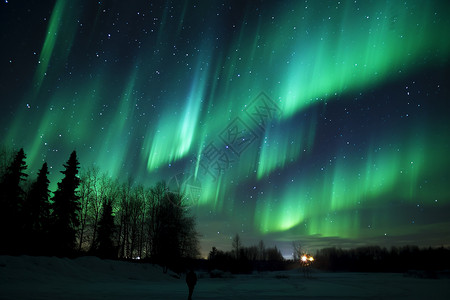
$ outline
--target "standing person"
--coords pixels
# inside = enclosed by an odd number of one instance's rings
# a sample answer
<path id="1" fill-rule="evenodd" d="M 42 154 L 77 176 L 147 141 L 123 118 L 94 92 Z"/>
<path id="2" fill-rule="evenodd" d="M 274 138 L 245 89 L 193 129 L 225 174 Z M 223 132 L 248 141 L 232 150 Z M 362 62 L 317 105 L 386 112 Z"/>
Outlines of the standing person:
<path id="1" fill-rule="evenodd" d="M 195 286 L 197 282 L 197 275 L 192 271 L 194 270 L 191 270 L 187 273 L 186 278 L 186 282 L 188 286 L 189 290 L 189 293 L 188 300 L 191 300 L 192 298 L 193 291 Z"/>

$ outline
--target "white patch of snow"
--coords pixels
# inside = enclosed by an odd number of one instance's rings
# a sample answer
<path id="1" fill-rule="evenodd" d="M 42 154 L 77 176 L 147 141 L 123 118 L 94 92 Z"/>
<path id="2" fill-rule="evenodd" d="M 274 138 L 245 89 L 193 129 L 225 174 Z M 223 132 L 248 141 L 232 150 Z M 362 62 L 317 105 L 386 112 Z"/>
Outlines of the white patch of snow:
<path id="1" fill-rule="evenodd" d="M 0 256 L 0 299 L 122 299 L 186 299 L 188 291 L 184 275 L 179 279 L 164 273 L 160 267 L 150 264 L 104 260 L 94 257 L 84 257 L 73 259 L 51 257 L 9 256 Z M 228 299 L 367 299 L 450 299 L 450 278 L 432 279 L 422 279 L 402 276 L 404 274 L 376 273 L 336 273 L 314 272 L 311 278 L 305 278 L 302 272 L 288 271 L 257 273 L 250 275 L 235 275 L 222 278 L 210 278 L 207 273 L 199 273 L 199 279 L 192 299 L 213 299 L 217 300 Z"/>

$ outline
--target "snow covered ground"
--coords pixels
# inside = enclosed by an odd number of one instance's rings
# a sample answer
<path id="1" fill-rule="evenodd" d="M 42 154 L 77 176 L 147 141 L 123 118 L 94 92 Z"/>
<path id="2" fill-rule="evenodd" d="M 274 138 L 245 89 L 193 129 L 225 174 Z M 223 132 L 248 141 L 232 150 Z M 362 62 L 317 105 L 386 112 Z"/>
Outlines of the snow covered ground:
<path id="1" fill-rule="evenodd" d="M 187 287 L 183 278 L 179 279 L 163 273 L 160 267 L 146 264 L 101 260 L 94 257 L 83 257 L 72 260 L 49 257 L 34 257 L 24 256 L 18 257 L 0 256 L 0 299 L 166 299 L 187 299 Z M 303 273 L 295 271 L 272 272 L 250 275 L 229 276 L 228 278 L 209 278 L 206 273 L 198 273 L 199 280 L 194 292 L 194 299 L 327 299 L 450 299 L 450 278 L 430 279 L 422 279 L 404 276 L 400 274 L 344 273 L 329 273 L 315 272 L 310 279 L 304 278 Z"/>

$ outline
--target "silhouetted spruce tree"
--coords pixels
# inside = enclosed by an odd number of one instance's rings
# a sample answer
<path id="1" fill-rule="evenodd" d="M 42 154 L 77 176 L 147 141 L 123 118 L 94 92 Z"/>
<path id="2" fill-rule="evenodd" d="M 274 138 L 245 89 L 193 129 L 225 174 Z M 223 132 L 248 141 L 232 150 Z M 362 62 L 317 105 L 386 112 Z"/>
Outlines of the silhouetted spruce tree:
<path id="1" fill-rule="evenodd" d="M 267 259 L 270 261 L 283 261 L 284 259 L 282 255 L 280 250 L 275 246 L 272 248 L 267 248 Z"/>
<path id="2" fill-rule="evenodd" d="M 113 242 L 113 238 L 115 231 L 115 227 L 111 201 L 103 201 L 103 209 L 102 214 L 100 220 L 98 224 L 98 232 L 96 244 L 97 246 L 96 253 L 99 257 L 104 258 L 115 258 L 117 255 Z"/>
<path id="3" fill-rule="evenodd" d="M 21 245 L 22 225 L 21 211 L 25 194 L 21 183 L 25 180 L 28 175 L 24 173 L 27 167 L 25 160 L 26 156 L 22 147 L 16 155 L 1 179 L 0 186 L 0 253 L 11 254 L 16 254 L 20 252 Z"/>
<path id="4" fill-rule="evenodd" d="M 64 166 L 65 170 L 60 172 L 65 176 L 58 184 L 58 187 L 52 199 L 52 208 L 53 210 L 51 216 L 52 220 L 51 233 L 51 244 L 53 247 L 53 253 L 60 256 L 72 255 L 75 248 L 76 236 L 76 230 L 79 225 L 78 213 L 80 209 L 79 198 L 77 194 L 77 189 L 80 183 L 78 175 L 79 164 L 75 150 L 71 154 L 69 159 Z"/>
<path id="5" fill-rule="evenodd" d="M 45 245 L 48 245 L 48 234 L 50 223 L 50 205 L 49 198 L 50 194 L 49 185 L 49 181 L 47 177 L 49 173 L 47 163 L 44 163 L 38 173 L 37 179 L 31 186 L 24 208 L 24 212 L 25 220 L 24 219 L 25 233 L 24 238 L 26 238 L 28 246 L 28 253 L 33 254 L 44 254 L 44 249 Z"/>

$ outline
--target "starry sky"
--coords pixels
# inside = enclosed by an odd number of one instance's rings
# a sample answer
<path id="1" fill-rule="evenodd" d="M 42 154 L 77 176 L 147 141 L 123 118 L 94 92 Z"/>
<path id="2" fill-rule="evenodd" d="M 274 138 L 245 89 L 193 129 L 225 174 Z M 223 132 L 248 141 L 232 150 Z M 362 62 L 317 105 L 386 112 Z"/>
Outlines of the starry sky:
<path id="1" fill-rule="evenodd" d="M 422 246 L 450 246 L 450 135 L 449 112 L 450 5 L 444 1 L 321 1 L 206 1 L 123 1 L 51 0 L 46 1 L 2 0 L 0 7 L 1 32 L 0 41 L 0 138 L 3 145 L 25 149 L 31 179 L 45 160 L 49 164 L 53 189 L 61 176 L 59 172 L 73 149 L 77 151 L 82 168 L 96 166 L 114 178 L 148 186 L 165 179 L 171 191 L 181 191 L 197 220 L 203 255 L 213 246 L 228 251 L 231 247 L 231 238 L 238 232 L 246 246 L 252 245 L 263 239 L 267 246 L 277 246 L 286 257 L 292 253 L 291 241 L 300 241 L 307 252 L 324 247 L 388 246 L 411 244 Z"/>

